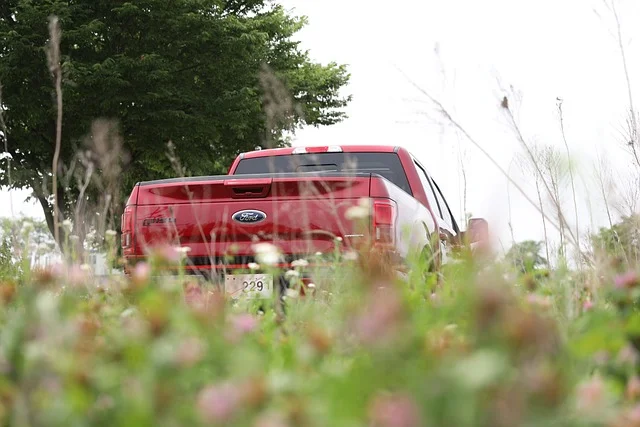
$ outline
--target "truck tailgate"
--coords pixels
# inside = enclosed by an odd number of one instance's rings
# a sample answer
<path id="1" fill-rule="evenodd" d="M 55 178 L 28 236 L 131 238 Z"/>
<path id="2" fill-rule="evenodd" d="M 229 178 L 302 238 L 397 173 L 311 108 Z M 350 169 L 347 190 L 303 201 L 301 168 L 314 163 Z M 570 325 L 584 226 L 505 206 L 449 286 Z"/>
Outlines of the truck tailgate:
<path id="1" fill-rule="evenodd" d="M 331 252 L 335 247 L 335 237 L 341 237 L 347 246 L 359 237 L 354 233 L 352 221 L 345 218 L 346 211 L 370 194 L 371 174 L 332 174 L 277 176 L 211 177 L 197 181 L 171 181 L 139 185 L 134 224 L 134 250 L 137 255 L 144 255 L 148 248 L 164 243 L 189 247 L 189 256 L 194 265 L 210 266 L 214 264 L 245 265 L 253 253 L 251 245 L 256 242 L 272 242 L 290 257 L 306 256 L 318 252 Z"/>

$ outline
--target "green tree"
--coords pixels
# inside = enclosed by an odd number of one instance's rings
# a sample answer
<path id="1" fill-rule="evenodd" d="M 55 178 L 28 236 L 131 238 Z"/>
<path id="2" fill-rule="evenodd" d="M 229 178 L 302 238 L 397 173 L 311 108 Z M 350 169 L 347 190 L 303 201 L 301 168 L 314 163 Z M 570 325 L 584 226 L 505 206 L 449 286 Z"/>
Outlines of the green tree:
<path id="1" fill-rule="evenodd" d="M 611 227 L 606 227 L 602 228 L 595 234 L 591 236 L 592 245 L 595 252 L 609 256 L 620 258 L 626 262 L 629 266 L 636 266 L 640 260 L 640 214 L 636 214 L 629 216 L 625 216 Z"/>
<path id="2" fill-rule="evenodd" d="M 513 244 L 505 256 L 506 260 L 523 273 L 529 273 L 541 267 L 548 265 L 548 260 L 541 255 L 543 242 L 539 241 L 528 240 Z"/>
<path id="3" fill-rule="evenodd" d="M 78 205 L 91 216 L 100 211 L 107 214 L 110 227 L 117 227 L 123 199 L 136 181 L 176 176 L 176 158 L 187 175 L 224 173 L 237 153 L 257 146 L 286 144 L 283 135 L 305 125 L 332 125 L 346 117 L 342 110 L 351 99 L 339 93 L 350 79 L 345 66 L 332 63 L 325 65 L 313 62 L 293 38 L 306 22 L 306 18 L 290 16 L 280 5 L 269 0 L 142 0 L 133 1 L 113 0 L 5 0 L 0 3 L 0 81 L 3 86 L 2 110 L 8 129 L 8 151 L 11 157 L 10 177 L 5 166 L 0 172 L 0 186 L 31 189 L 41 204 L 50 229 L 53 225 L 53 208 L 50 194 L 56 123 L 55 89 L 47 63 L 48 18 L 57 15 L 62 29 L 61 54 L 64 113 L 58 189 L 62 219 L 78 215 Z M 76 218 L 75 227 L 85 227 L 89 218 Z M 106 118 L 113 121 L 91 125 L 96 118 Z M 172 142 L 173 154 L 168 157 L 167 144 Z M 82 236 L 84 230 L 73 230 Z"/>

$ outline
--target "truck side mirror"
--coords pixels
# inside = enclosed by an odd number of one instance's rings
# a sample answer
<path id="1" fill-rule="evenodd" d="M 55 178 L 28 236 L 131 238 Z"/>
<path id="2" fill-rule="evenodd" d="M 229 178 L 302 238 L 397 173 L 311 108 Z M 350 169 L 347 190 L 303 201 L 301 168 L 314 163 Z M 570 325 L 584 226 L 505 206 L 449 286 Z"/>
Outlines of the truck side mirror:
<path id="1" fill-rule="evenodd" d="M 489 229 L 488 222 L 483 218 L 470 218 L 468 224 L 465 234 L 468 239 L 469 243 L 489 243 Z"/>

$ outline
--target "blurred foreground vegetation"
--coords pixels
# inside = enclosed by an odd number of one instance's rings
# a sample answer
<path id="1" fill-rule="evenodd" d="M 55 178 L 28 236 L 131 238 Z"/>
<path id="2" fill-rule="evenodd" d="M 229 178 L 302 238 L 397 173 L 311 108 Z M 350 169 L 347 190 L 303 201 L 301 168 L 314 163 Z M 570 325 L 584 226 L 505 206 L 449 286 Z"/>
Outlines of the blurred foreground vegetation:
<path id="1" fill-rule="evenodd" d="M 273 302 L 226 301 L 216 289 L 184 276 L 159 276 L 154 273 L 161 263 L 176 262 L 164 251 L 147 264 L 140 264 L 129 277 L 113 276 L 99 284 L 87 268 L 76 264 L 39 269 L 6 270 L 0 285 L 0 418 L 5 425 L 30 426 L 134 425 L 347 426 L 543 426 L 640 425 L 638 350 L 640 346 L 640 316 L 636 302 L 640 294 L 640 282 L 634 266 L 612 261 L 603 271 L 558 269 L 523 271 L 521 263 L 476 264 L 466 253 L 448 267 L 440 284 L 417 265 L 408 277 L 398 278 L 374 258 L 361 256 L 320 276 L 300 297 L 296 284 L 284 297 L 284 316 Z M 294 277 L 311 268 L 300 261 L 288 276 Z"/>

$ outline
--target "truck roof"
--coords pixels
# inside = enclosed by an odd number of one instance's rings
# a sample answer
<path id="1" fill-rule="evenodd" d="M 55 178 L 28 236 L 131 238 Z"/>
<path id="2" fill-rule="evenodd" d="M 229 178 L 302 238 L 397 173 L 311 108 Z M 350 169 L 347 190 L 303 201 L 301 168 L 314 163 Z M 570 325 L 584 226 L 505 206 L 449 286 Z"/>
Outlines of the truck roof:
<path id="1" fill-rule="evenodd" d="M 282 156 L 294 154 L 295 149 L 304 152 L 300 150 L 305 150 L 310 153 L 315 152 L 326 152 L 327 149 L 338 148 L 343 152 L 349 152 L 353 153 L 360 152 L 378 152 L 382 153 L 387 152 L 394 152 L 398 150 L 399 146 L 389 145 L 341 145 L 323 145 L 287 147 L 281 148 L 255 150 L 253 151 L 241 153 L 239 156 L 240 159 L 254 158 L 276 156 Z"/>

